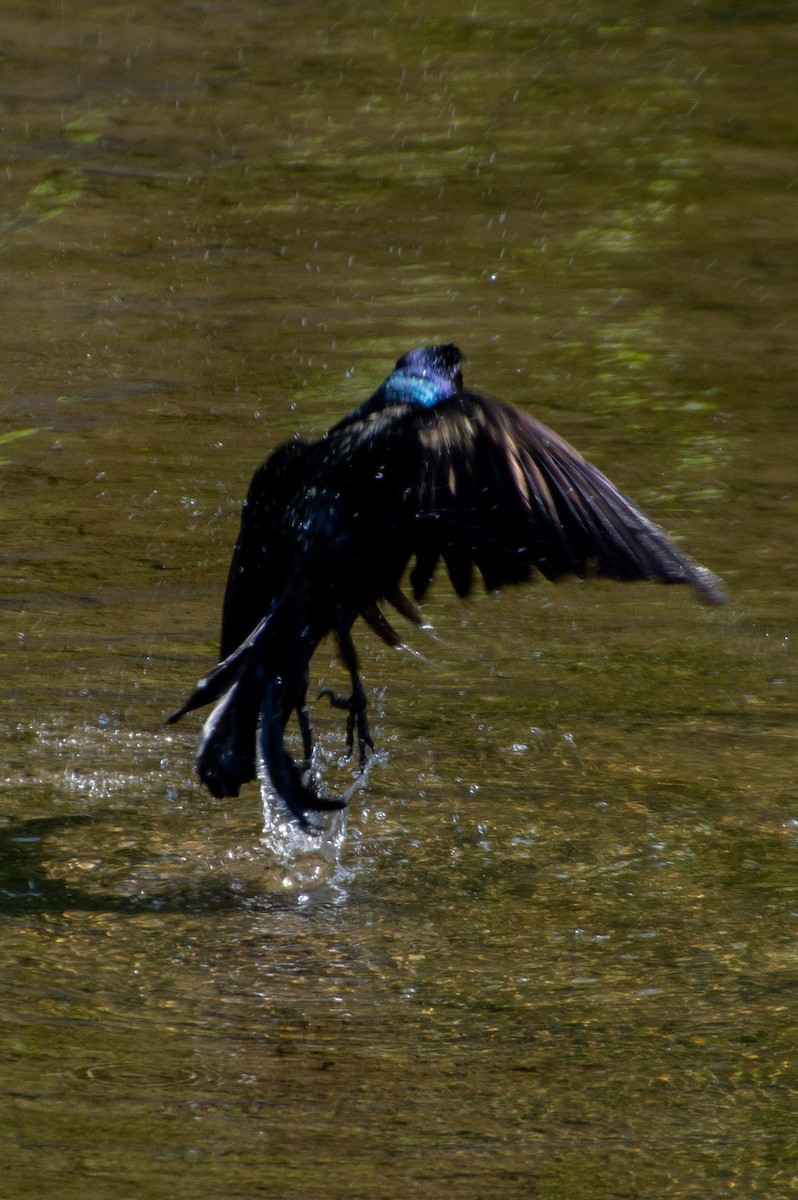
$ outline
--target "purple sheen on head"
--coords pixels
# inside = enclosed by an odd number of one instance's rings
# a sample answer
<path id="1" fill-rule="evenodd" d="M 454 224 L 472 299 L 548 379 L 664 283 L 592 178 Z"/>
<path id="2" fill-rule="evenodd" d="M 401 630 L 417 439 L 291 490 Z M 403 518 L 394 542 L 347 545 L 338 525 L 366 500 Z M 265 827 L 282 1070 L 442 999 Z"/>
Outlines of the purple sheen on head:
<path id="1" fill-rule="evenodd" d="M 462 390 L 462 377 L 460 365 L 464 360 L 464 356 L 456 346 L 450 343 L 417 348 L 408 352 L 397 361 L 395 371 L 404 375 L 425 379 L 438 385 L 446 395 L 454 395 Z"/>

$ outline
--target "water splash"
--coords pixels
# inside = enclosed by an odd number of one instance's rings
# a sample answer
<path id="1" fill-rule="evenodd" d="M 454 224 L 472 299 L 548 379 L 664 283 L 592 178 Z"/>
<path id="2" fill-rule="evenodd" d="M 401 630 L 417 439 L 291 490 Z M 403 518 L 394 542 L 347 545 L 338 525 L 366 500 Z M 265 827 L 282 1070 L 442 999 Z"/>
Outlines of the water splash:
<path id="1" fill-rule="evenodd" d="M 311 814 L 313 829 L 305 831 L 287 815 L 271 784 L 265 764 L 259 754 L 258 772 L 264 815 L 264 829 L 259 841 L 259 850 L 270 853 L 282 871 L 281 888 L 285 893 L 300 892 L 323 885 L 343 886 L 351 874 L 341 861 L 347 830 L 347 808 L 324 814 Z M 348 805 L 355 793 L 366 788 L 372 768 L 380 756 L 371 754 L 366 764 L 342 795 Z M 318 744 L 314 748 L 310 772 L 317 788 L 321 789 L 321 781 L 330 757 Z"/>

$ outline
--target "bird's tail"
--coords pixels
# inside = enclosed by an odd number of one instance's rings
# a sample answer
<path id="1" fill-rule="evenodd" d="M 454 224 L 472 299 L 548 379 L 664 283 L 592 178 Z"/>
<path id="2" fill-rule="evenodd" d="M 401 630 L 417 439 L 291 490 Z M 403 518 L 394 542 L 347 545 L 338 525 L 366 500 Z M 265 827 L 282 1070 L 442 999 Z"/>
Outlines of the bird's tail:
<path id="1" fill-rule="evenodd" d="M 238 795 L 242 785 L 257 778 L 261 762 L 273 788 L 290 813 L 305 830 L 311 828 L 306 815 L 309 811 L 323 811 L 342 807 L 344 802 L 319 796 L 303 783 L 300 772 L 284 747 L 284 727 L 292 706 L 284 701 L 282 677 L 270 666 L 273 642 L 281 633 L 275 629 L 278 608 L 273 608 L 242 644 L 200 681 L 183 707 L 168 718 L 170 725 L 195 709 L 216 702 L 203 728 L 196 761 L 196 771 L 213 796 L 221 798 Z"/>

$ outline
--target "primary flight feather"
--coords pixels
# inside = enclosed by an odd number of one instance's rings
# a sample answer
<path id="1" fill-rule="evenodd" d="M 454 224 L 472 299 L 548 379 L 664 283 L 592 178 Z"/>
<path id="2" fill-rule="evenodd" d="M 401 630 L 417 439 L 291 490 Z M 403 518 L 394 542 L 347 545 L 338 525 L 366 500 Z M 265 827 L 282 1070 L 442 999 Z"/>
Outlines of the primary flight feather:
<path id="1" fill-rule="evenodd" d="M 259 756 L 274 789 L 293 818 L 305 829 L 314 829 L 306 814 L 344 807 L 344 800 L 320 795 L 284 746 L 284 729 L 293 711 L 298 715 L 306 760 L 311 759 L 312 737 L 306 705 L 310 658 L 325 635 L 335 634 L 352 681 L 351 698 L 329 697 L 347 712 L 347 742 L 351 751 L 356 730 L 362 764 L 371 742 L 351 627 L 360 615 L 389 646 L 402 643 L 380 606 L 386 602 L 411 621 L 423 623 L 416 606 L 399 588 L 411 559 L 410 581 L 416 602 L 422 598 L 441 559 L 459 596 L 468 595 L 476 567 L 490 590 L 529 579 L 537 572 L 552 580 L 568 575 L 690 584 L 704 601 L 718 603 L 725 599 L 719 579 L 678 551 L 666 534 L 557 434 L 512 407 L 463 389 L 460 351 L 453 345 L 428 346 L 406 354 L 370 399 L 314 442 L 294 440 L 282 445 L 256 472 L 244 503 L 239 536 L 232 557 L 223 604 L 220 661 L 170 721 L 196 708 L 216 702 L 203 730 L 197 760 L 198 773 L 214 796 L 233 796 L 256 775 Z"/>

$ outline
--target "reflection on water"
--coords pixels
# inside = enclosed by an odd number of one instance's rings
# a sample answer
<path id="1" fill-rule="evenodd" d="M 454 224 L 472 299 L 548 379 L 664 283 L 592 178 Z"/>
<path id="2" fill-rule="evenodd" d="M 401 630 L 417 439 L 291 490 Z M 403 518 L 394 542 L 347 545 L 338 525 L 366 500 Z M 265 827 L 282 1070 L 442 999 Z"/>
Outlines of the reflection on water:
<path id="1" fill-rule="evenodd" d="M 0 253 L 6 302 L 0 423 L 4 796 L 0 829 L 4 1187 L 9 1196 L 201 1198 L 220 1195 L 558 1197 L 790 1196 L 796 1176 L 793 1091 L 795 887 L 794 452 L 794 6 L 518 6 L 282 4 L 116 8 L 90 1 L 7 13 Z M 213 801 L 192 782 L 196 723 L 174 733 L 162 721 L 215 655 L 221 589 L 244 490 L 255 465 L 292 432 L 317 433 L 368 395 L 401 351 L 449 338 L 464 346 L 472 384 L 530 410 L 562 431 L 730 585 L 734 604 L 717 613 L 652 588 L 545 586 L 460 603 L 439 584 L 425 609 L 436 635 L 414 634 L 415 657 L 390 653 L 356 630 L 380 758 L 363 782 L 341 757 L 341 727 L 322 704 L 315 713 L 325 785 L 353 797 L 326 837 L 298 839 L 253 787 L 237 801 Z M 318 688 L 338 685 L 340 667 L 325 648 L 317 654 Z"/>

